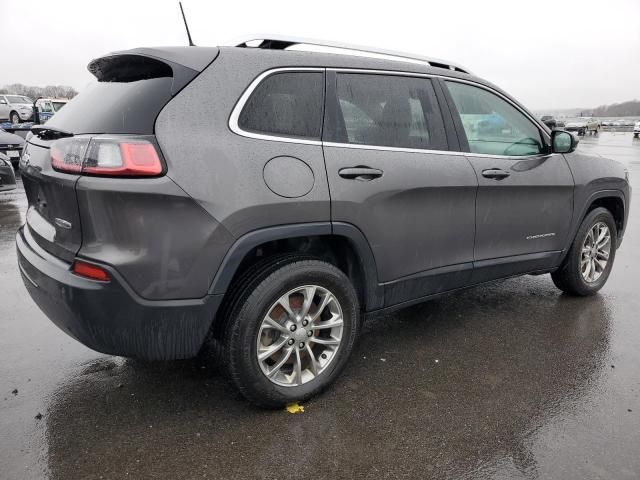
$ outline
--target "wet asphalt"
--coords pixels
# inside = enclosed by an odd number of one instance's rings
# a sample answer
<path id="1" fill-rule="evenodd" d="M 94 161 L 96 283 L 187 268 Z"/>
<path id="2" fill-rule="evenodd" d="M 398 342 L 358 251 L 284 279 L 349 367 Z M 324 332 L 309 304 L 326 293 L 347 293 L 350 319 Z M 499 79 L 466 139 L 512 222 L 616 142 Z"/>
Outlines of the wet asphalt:
<path id="1" fill-rule="evenodd" d="M 247 478 L 274 479 L 294 478 L 581 479 L 632 479 L 640 477 L 640 205 L 638 194 L 633 198 L 630 222 L 608 284 L 593 298 L 573 298 L 556 291 L 549 276 L 515 278 L 463 291 L 391 314 L 371 318 L 344 374 L 325 394 L 304 404 L 304 413 L 259 410 L 244 402 L 217 370 L 199 360 L 165 363 L 146 363 L 95 353 L 60 332 L 31 302 L 18 274 L 13 232 L 24 220 L 26 201 L 22 188 L 12 193 L 0 193 L 0 479 Z M 640 192 L 640 142 L 627 133 L 603 133 L 597 138 L 587 137 L 580 142 L 580 150 L 611 157 L 628 165 L 634 189 Z"/>

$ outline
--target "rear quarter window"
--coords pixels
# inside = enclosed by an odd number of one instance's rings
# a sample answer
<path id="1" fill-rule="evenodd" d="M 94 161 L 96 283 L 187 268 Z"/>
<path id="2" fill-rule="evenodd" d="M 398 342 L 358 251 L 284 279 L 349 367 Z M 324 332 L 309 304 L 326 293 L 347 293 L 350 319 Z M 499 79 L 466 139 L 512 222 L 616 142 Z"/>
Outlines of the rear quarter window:
<path id="1" fill-rule="evenodd" d="M 270 135 L 319 140 L 321 135 L 324 98 L 324 72 L 284 72 L 270 75 L 256 87 L 243 107 L 238 119 L 238 126 L 244 131 Z"/>

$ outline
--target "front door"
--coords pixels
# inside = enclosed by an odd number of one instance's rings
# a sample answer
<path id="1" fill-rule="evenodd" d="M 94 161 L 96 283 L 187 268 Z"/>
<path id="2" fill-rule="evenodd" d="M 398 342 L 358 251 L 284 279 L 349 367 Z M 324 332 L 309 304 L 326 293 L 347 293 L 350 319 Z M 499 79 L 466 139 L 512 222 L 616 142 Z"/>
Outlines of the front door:
<path id="1" fill-rule="evenodd" d="M 335 72 L 329 71 L 327 75 L 327 102 L 323 143 L 332 204 L 331 215 L 333 222 L 346 222 L 359 228 L 368 240 L 375 257 L 379 281 L 385 284 L 385 305 L 391 305 L 464 285 L 469 281 L 472 267 L 475 224 L 475 199 L 477 184 L 475 173 L 464 156 L 449 153 L 441 113 L 430 78 L 382 74 Z"/>
<path id="2" fill-rule="evenodd" d="M 455 81 L 445 81 L 456 111 L 468 143 L 468 158 L 475 170 L 479 183 L 476 205 L 476 236 L 474 256 L 476 261 L 474 279 L 478 281 L 555 266 L 560 258 L 559 253 L 566 244 L 573 207 L 573 177 L 562 154 L 547 154 L 547 135 L 525 113 L 501 96 L 483 87 Z"/>

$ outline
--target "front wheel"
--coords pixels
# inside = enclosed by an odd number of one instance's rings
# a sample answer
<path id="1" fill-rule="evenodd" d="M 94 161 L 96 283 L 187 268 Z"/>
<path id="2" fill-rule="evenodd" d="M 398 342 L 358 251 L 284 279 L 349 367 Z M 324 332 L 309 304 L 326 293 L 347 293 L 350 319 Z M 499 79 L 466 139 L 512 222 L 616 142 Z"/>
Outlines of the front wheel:
<path id="1" fill-rule="evenodd" d="M 569 251 L 563 263 L 559 269 L 551 274 L 553 282 L 558 288 L 567 293 L 580 296 L 593 295 L 603 287 L 607 280 L 611 271 L 616 253 L 617 233 L 614 219 L 609 210 L 601 207 L 593 210 L 585 218 L 580 226 Z"/>
<path id="2" fill-rule="evenodd" d="M 333 382 L 345 365 L 352 350 L 359 330 L 359 303 L 354 287 L 342 271 L 330 264 L 319 260 L 293 257 L 281 262 L 276 262 L 235 288 L 240 292 L 229 307 L 223 340 L 224 359 L 230 378 L 249 401 L 261 406 L 274 408 L 296 401 L 302 401 L 316 395 Z"/>
<path id="3" fill-rule="evenodd" d="M 10 120 L 12 124 L 19 124 L 20 122 L 20 118 L 17 112 L 11 112 L 10 116 Z"/>

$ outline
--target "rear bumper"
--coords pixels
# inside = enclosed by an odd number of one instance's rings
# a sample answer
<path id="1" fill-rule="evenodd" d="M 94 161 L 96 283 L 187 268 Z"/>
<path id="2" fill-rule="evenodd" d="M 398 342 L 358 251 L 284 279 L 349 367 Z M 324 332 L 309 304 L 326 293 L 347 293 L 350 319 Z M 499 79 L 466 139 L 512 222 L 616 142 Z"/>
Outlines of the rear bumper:
<path id="1" fill-rule="evenodd" d="M 135 294 L 117 272 L 107 266 L 112 278 L 111 282 L 101 282 L 85 279 L 71 273 L 70 265 L 49 254 L 32 241 L 21 227 L 16 236 L 19 266 L 25 286 L 36 303 L 55 325 L 91 349 L 108 354 L 152 360 L 167 360 L 189 358 L 197 354 L 203 344 L 223 295 L 208 295 L 201 299 L 175 300 L 146 300 Z"/>

